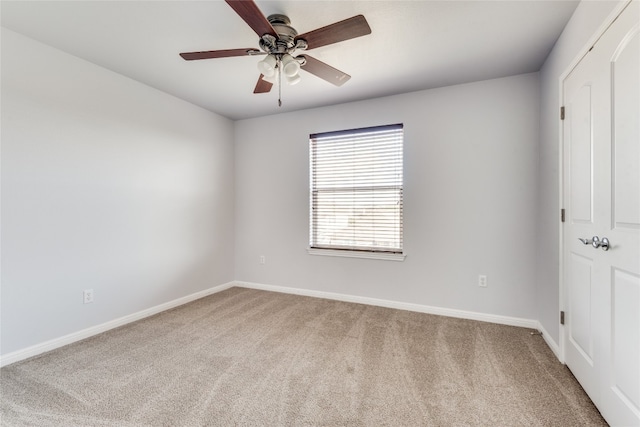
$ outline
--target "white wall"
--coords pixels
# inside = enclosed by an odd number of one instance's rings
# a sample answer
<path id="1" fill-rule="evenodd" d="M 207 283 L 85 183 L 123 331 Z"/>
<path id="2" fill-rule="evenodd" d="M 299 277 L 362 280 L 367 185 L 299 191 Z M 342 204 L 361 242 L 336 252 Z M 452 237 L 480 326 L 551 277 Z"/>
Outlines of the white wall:
<path id="1" fill-rule="evenodd" d="M 534 73 L 329 107 L 245 120 L 236 122 L 236 280 L 328 292 L 531 319 L 535 319 L 535 235 L 539 114 L 539 74 Z M 405 169 L 404 240 L 407 259 L 403 262 L 318 256 L 308 255 L 308 138 L 310 133 L 388 124 L 405 123 Z M 477 287 L 477 274 L 488 274 L 488 289 Z M 259 255 L 266 255 L 266 265 L 259 265 Z"/>
<path id="2" fill-rule="evenodd" d="M 233 122 L 94 65 L 3 29 L 2 34 L 2 261 L 1 350 L 3 355 L 233 280 L 234 211 Z M 96 302 L 82 305 L 82 290 L 93 288 Z"/>
<path id="3" fill-rule="evenodd" d="M 559 144 L 559 78 L 619 3 L 615 1 L 582 1 L 538 76 L 532 74 L 236 122 L 234 155 L 234 124 L 230 121 L 7 30 L 2 29 L 2 223 L 1 354 L 5 354 L 232 280 L 316 290 L 539 320 L 554 342 L 559 342 L 558 220 Z M 308 133 L 404 122 L 405 128 L 405 248 L 408 258 L 403 262 L 323 257 L 308 255 Z M 81 305 L 81 291 L 93 287 L 97 302 Z M 478 273 L 489 275 L 489 287 L 481 290 L 476 284 Z M 259 266 L 258 255 L 266 255 L 267 264 Z"/>
<path id="4" fill-rule="evenodd" d="M 618 8 L 620 1 L 581 1 L 569 22 L 552 50 L 540 72 L 541 88 L 541 104 L 540 147 L 537 219 L 537 262 L 536 273 L 537 291 L 536 298 L 538 310 L 536 316 L 552 340 L 559 344 L 559 238 L 559 218 L 560 213 L 559 192 L 560 173 L 559 164 L 560 142 L 559 134 L 560 78 L 580 55 L 584 54 L 592 42 L 595 34 L 614 9 Z"/>

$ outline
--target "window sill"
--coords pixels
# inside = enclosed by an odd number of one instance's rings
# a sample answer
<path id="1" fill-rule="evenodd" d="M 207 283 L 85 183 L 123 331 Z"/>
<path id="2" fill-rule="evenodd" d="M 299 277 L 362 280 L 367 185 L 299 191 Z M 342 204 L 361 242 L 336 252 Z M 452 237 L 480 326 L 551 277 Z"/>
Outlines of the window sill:
<path id="1" fill-rule="evenodd" d="M 406 254 L 381 253 L 360 251 L 336 250 L 312 248 L 307 248 L 308 253 L 312 255 L 330 256 L 337 257 L 357 258 L 374 259 L 393 261 L 404 261 Z"/>

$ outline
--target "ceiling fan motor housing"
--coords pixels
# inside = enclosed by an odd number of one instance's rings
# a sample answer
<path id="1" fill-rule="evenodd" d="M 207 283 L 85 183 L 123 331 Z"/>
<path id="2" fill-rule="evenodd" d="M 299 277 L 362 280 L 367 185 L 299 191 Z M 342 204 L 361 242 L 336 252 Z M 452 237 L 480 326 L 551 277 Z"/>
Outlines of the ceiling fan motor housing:
<path id="1" fill-rule="evenodd" d="M 267 19 L 279 37 L 273 41 L 273 36 L 265 35 L 260 39 L 260 46 L 265 52 L 273 54 L 280 53 L 280 54 L 289 53 L 296 48 L 296 43 L 295 38 L 298 34 L 294 28 L 290 26 L 290 20 L 287 16 L 280 14 L 272 14 Z"/>

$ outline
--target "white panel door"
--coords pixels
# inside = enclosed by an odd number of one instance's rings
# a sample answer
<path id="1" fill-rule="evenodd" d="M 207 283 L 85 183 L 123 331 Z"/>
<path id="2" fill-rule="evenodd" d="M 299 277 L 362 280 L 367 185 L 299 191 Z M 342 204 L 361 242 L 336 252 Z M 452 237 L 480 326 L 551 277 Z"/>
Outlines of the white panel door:
<path id="1" fill-rule="evenodd" d="M 565 205 L 567 217 L 563 232 L 564 246 L 563 261 L 566 321 L 564 331 L 565 355 L 566 363 L 610 424 L 622 426 L 640 426 L 640 22 L 640 4 L 635 0 L 623 12 L 563 83 L 565 105 L 563 169 Z M 608 251 L 602 243 L 605 237 L 609 241 Z"/>
<path id="2" fill-rule="evenodd" d="M 565 122 L 563 126 L 564 142 L 563 167 L 565 187 L 565 199 L 566 221 L 564 229 L 564 285 L 566 293 L 565 306 L 565 361 L 590 397 L 595 403 L 599 398 L 597 371 L 598 363 L 594 347 L 598 324 L 594 303 L 597 299 L 595 257 L 599 255 L 589 242 L 590 238 L 595 235 L 597 229 L 594 218 L 595 205 L 593 184 L 595 179 L 594 164 L 594 114 L 598 87 L 593 82 L 594 56 L 588 54 L 564 81 Z M 588 244 L 583 244 L 579 239 L 584 239 Z"/>

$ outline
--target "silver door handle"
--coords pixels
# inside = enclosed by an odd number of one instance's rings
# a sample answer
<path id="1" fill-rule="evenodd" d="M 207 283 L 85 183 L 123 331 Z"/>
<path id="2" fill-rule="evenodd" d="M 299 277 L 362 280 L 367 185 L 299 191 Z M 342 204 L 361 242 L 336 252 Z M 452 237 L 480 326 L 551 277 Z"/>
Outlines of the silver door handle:
<path id="1" fill-rule="evenodd" d="M 609 238 L 603 237 L 601 241 L 598 236 L 594 236 L 592 239 L 592 246 L 597 249 L 597 248 L 601 248 L 605 251 L 608 251 L 610 247 L 610 243 L 608 239 Z"/>
<path id="2" fill-rule="evenodd" d="M 608 239 L 609 238 L 603 237 L 601 241 L 598 236 L 593 236 L 592 240 L 584 238 L 579 238 L 577 239 L 585 245 L 591 244 L 594 248 L 602 248 L 604 251 L 608 251 L 610 247 L 610 243 Z"/>

